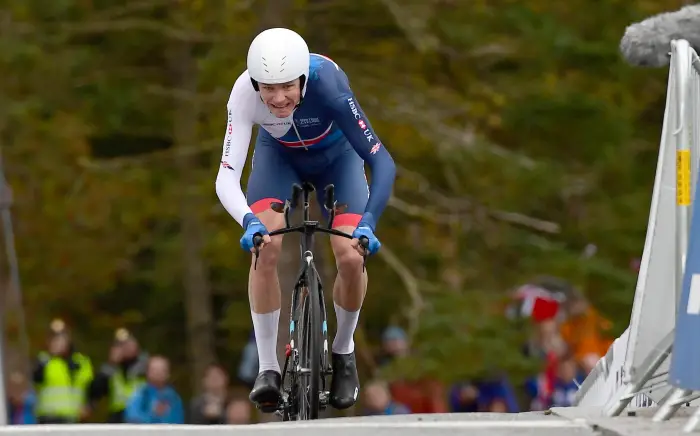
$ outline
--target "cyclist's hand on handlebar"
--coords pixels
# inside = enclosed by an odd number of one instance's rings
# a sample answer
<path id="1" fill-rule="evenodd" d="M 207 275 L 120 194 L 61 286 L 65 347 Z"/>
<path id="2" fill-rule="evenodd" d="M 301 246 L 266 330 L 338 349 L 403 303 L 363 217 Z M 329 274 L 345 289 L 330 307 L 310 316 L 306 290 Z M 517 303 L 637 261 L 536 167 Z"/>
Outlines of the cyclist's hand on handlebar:
<path id="1" fill-rule="evenodd" d="M 360 242 L 360 238 L 367 238 L 366 245 L 367 250 L 370 255 L 375 254 L 381 246 L 381 244 L 375 235 L 373 229 L 367 224 L 362 221 L 361 220 L 357 227 L 354 231 L 352 235 L 353 238 L 350 245 L 357 250 L 361 255 L 365 256 L 365 248 Z"/>
<path id="2" fill-rule="evenodd" d="M 369 239 L 363 235 L 360 239 L 354 237 L 351 241 L 351 246 L 362 256 L 373 254 L 368 248 L 369 246 Z"/>
<path id="3" fill-rule="evenodd" d="M 244 219 L 244 223 L 246 224 L 245 231 L 240 240 L 241 247 L 246 251 L 255 252 L 254 239 L 256 235 L 262 236 L 262 243 L 258 246 L 261 249 L 272 241 L 266 228 L 258 218 L 251 214 L 248 214 Z"/>
<path id="4" fill-rule="evenodd" d="M 260 250 L 271 242 L 271 237 L 267 234 L 261 236 L 258 232 L 254 235 L 262 238 L 262 240 L 257 242 L 255 236 L 253 240 L 255 245 L 256 241 L 258 244 L 257 247 L 259 252 L 259 250 Z M 253 253 L 255 253 L 255 246 L 249 250 Z"/>

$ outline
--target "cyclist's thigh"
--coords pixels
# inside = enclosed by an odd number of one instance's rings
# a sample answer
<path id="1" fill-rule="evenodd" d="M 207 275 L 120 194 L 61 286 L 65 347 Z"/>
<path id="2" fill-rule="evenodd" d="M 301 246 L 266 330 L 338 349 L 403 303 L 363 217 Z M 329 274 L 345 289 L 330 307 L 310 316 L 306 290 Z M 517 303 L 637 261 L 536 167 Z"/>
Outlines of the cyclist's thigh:
<path id="1" fill-rule="evenodd" d="M 316 177 L 314 183 L 317 189 L 318 200 L 325 218 L 327 214 L 323 207 L 325 186 L 332 183 L 334 185 L 335 199 L 339 205 L 344 204 L 348 206 L 340 214 L 336 216 L 333 223 L 334 228 L 349 226 L 355 228 L 365 210 L 369 195 L 369 191 L 362 158 L 347 144 L 346 150 L 340 153 L 325 170 Z"/>
<path id="2" fill-rule="evenodd" d="M 253 213 L 257 215 L 270 231 L 280 228 L 284 226 L 284 215 L 271 210 L 269 205 L 273 202 L 282 202 L 291 195 L 292 184 L 300 183 L 300 179 L 283 154 L 275 145 L 270 143 L 271 139 L 265 138 L 265 134 L 259 133 L 256 142 L 252 161 L 252 167 L 247 184 L 247 201 Z"/>

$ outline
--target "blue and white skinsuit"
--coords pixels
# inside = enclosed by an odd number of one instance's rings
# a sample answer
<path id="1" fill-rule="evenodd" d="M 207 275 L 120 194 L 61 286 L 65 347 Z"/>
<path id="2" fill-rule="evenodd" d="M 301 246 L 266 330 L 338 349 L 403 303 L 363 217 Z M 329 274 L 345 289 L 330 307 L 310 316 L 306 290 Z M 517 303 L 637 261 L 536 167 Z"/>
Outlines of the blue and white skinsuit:
<path id="1" fill-rule="evenodd" d="M 316 185 L 319 204 L 323 204 L 323 187 L 331 183 L 335 185 L 335 195 L 337 202 L 347 204 L 347 208 L 334 219 L 334 226 L 357 226 L 361 219 L 375 230 L 377 222 L 388 202 L 395 178 L 396 171 L 394 161 L 374 131 L 352 91 L 347 76 L 334 61 L 322 55 L 310 54 L 310 72 L 301 103 L 289 117 L 277 118 L 272 114 L 253 87 L 247 70 L 239 76 L 233 87 L 227 104 L 228 120 L 220 166 L 216 181 L 216 192 L 223 206 L 244 229 L 253 215 L 269 208 L 271 202 L 281 202 L 290 197 L 292 184 L 307 181 Z M 256 140 L 246 195 L 242 191 L 240 182 L 248 151 L 253 128 L 256 124 L 260 126 Z M 373 181 L 368 187 L 363 162 L 369 163 Z"/>

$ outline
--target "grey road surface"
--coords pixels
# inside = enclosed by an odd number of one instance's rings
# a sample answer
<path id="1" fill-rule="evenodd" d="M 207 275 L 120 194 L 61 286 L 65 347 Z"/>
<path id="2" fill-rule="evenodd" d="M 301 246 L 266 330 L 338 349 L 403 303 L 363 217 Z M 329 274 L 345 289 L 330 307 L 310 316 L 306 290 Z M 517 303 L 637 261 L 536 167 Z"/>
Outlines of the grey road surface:
<path id="1" fill-rule="evenodd" d="M 625 413 L 616 417 L 608 417 L 604 415 L 601 407 L 571 407 L 567 408 L 552 408 L 553 414 L 569 420 L 582 420 L 589 425 L 604 428 L 612 435 L 625 436 L 679 436 L 700 435 L 698 430 L 692 433 L 684 433 L 683 428 L 697 407 L 681 407 L 673 417 L 666 421 L 656 423 L 651 419 L 657 411 L 658 407 L 639 408 L 633 409 L 632 413 Z"/>
<path id="2" fill-rule="evenodd" d="M 275 423 L 240 426 L 191 426 L 187 425 L 169 426 L 139 425 L 98 425 L 52 426 L 21 426 L 0 428 L 0 436 L 32 436 L 36 435 L 69 436 L 154 436 L 161 434 L 172 436 L 270 436 L 274 435 L 295 436 L 356 436 L 361 435 L 384 436 L 464 436 L 589 436 L 603 434 L 593 430 L 583 422 L 541 413 L 501 414 L 441 414 L 343 418 L 327 419 L 311 422 Z"/>

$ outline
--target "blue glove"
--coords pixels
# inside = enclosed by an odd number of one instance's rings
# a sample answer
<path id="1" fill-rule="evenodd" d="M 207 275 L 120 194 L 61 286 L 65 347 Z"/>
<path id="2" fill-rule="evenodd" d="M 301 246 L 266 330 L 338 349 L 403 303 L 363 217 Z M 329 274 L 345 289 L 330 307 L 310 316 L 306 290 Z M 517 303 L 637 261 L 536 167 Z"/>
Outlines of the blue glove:
<path id="1" fill-rule="evenodd" d="M 254 248 L 253 239 L 255 234 L 266 235 L 268 234 L 268 230 L 254 214 L 249 213 L 245 215 L 243 222 L 245 231 L 243 235 L 240 240 L 240 245 L 246 252 L 250 252 Z"/>
<path id="2" fill-rule="evenodd" d="M 375 224 L 374 219 L 371 213 L 365 213 L 351 236 L 358 239 L 365 236 L 368 240 L 368 250 L 370 255 L 375 254 L 381 246 L 380 242 L 377 238 L 374 233 Z"/>

